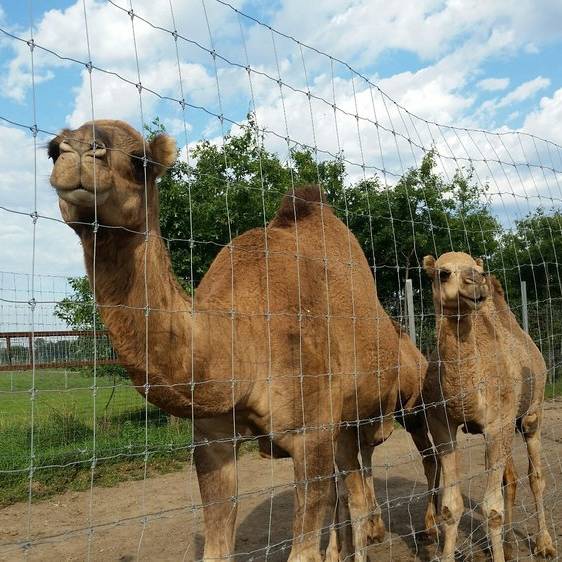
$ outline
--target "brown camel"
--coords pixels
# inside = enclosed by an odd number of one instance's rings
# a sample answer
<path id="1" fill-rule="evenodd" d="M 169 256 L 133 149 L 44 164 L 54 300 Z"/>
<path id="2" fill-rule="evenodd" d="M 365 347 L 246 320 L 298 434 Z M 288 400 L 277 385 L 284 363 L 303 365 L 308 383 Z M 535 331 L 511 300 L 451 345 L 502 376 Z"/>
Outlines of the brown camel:
<path id="1" fill-rule="evenodd" d="M 440 513 L 444 533 L 443 560 L 453 562 L 458 525 L 463 509 L 456 446 L 457 427 L 462 426 L 464 431 L 483 434 L 486 442 L 486 468 L 488 480 L 482 507 L 490 539 L 494 562 L 503 562 L 510 553 L 513 539 L 512 516 L 517 480 L 512 454 L 512 440 L 516 429 L 521 432 L 526 442 L 529 460 L 528 476 L 535 500 L 538 522 L 535 554 L 547 557 L 555 556 L 554 547 L 546 526 L 543 499 L 544 482 L 541 469 L 541 431 L 543 396 L 547 369 L 542 355 L 530 337 L 520 327 L 504 298 L 502 287 L 497 279 L 484 273 L 482 259 L 475 260 L 465 253 L 449 252 L 436 259 L 429 255 L 424 260 L 424 269 L 432 280 L 438 350 L 437 357 L 430 364 L 423 392 L 423 400 L 428 408 L 425 413 L 433 441 L 438 452 L 439 464 L 434 459 L 427 444 L 419 446 L 427 437 L 424 423 L 417 425 L 418 448 L 425 451 L 424 465 L 431 492 L 426 517 L 426 527 L 434 526 L 436 511 L 436 490 L 441 469 L 443 490 Z M 505 554 L 502 542 L 502 529 L 506 526 Z M 502 495 L 502 478 L 505 490 Z"/>
<path id="2" fill-rule="evenodd" d="M 358 443 L 359 420 L 374 420 L 368 432 L 381 439 L 387 434 L 399 392 L 400 339 L 378 300 L 372 273 L 356 239 L 324 202 L 318 186 L 287 194 L 274 220 L 264 229 L 254 229 L 236 238 L 221 250 L 197 289 L 193 303 L 173 276 L 169 255 L 160 234 L 157 179 L 176 158 L 175 144 L 167 135 L 158 135 L 149 142 L 124 122 L 100 119 L 73 130 L 63 130 L 48 146 L 54 165 L 50 182 L 57 191 L 62 216 L 81 238 L 87 271 L 102 317 L 120 359 L 136 387 L 149 401 L 174 415 L 194 419 L 194 458 L 203 504 L 206 537 L 204 559 L 230 559 L 233 554 L 237 491 L 236 452 L 243 436 L 257 435 L 261 448 L 274 456 L 290 455 L 294 463 L 296 494 L 291 560 L 320 561 L 320 535 L 334 477 L 334 452 L 338 441 Z M 357 473 L 353 471 L 343 476 L 350 488 Z"/>

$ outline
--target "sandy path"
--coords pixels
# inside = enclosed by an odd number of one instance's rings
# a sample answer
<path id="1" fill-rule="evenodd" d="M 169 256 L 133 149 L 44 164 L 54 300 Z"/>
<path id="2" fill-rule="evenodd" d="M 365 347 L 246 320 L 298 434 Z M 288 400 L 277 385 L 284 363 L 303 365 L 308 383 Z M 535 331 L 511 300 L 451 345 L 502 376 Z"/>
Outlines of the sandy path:
<path id="1" fill-rule="evenodd" d="M 55 560 L 80 561 L 89 558 L 98 561 L 160 560 L 164 561 L 195 560 L 201 557 L 203 543 L 200 499 L 194 475 L 187 466 L 183 471 L 135 482 L 126 482 L 112 488 L 95 488 L 90 492 L 70 492 L 33 504 L 30 514 L 26 503 L 16 504 L 0 510 L 0 560 Z M 267 544 L 271 547 L 267 560 L 286 560 L 290 544 L 292 511 L 292 464 L 290 460 L 265 461 L 252 452 L 241 457 L 238 463 L 240 490 L 236 546 L 237 560 L 264 560 Z M 378 561 L 429 560 L 435 551 L 435 547 L 416 540 L 413 528 L 420 528 L 423 513 L 425 485 L 421 463 L 404 431 L 398 430 L 375 454 L 375 483 L 389 531 L 384 542 L 369 549 L 370 559 Z M 482 498 L 485 480 L 482 438 L 461 436 L 464 475 L 463 490 L 467 512 L 461 523 L 459 549 L 466 555 L 460 559 L 479 561 L 487 559 L 483 547 L 485 543 L 481 516 L 478 505 Z M 545 475 L 547 479 L 546 502 L 548 524 L 562 561 L 562 403 L 547 405 L 543 435 Z M 523 440 L 516 436 L 515 458 L 520 480 L 515 515 L 515 527 L 519 542 L 518 560 L 532 559 L 528 541 L 535 531 L 534 506 L 526 479 L 527 464 Z M 28 521 L 31 525 L 31 544 L 25 545 Z M 94 526 L 89 530 L 90 516 Z"/>

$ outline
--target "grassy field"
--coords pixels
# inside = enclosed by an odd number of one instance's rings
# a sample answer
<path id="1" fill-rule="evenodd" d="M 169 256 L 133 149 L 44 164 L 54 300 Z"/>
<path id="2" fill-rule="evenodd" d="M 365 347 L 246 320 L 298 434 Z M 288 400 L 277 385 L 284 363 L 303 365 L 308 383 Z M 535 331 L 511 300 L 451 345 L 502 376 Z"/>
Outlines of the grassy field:
<path id="1" fill-rule="evenodd" d="M 113 377 L 98 377 L 95 394 L 93 377 L 65 370 L 39 370 L 33 382 L 31 372 L 0 372 L 0 506 L 27 499 L 31 488 L 32 499 L 39 499 L 71 489 L 76 490 L 89 488 L 92 478 L 96 485 L 110 486 L 122 480 L 143 478 L 146 470 L 148 475 L 180 469 L 188 459 L 192 428 L 187 420 L 172 420 L 161 411 L 149 405 L 146 409 L 143 397 L 134 390 L 128 380 L 117 378 L 115 386 Z M 562 380 L 546 385 L 546 399 L 562 395 Z M 31 465 L 34 469 L 30 481 Z M 31 446 L 33 442 L 33 463 Z"/>
<path id="2" fill-rule="evenodd" d="M 546 384 L 545 391 L 545 398 L 546 400 L 562 396 L 562 379 L 558 378 L 558 380 Z"/>
<path id="3" fill-rule="evenodd" d="M 188 447 L 191 441 L 191 430 L 189 422 L 175 419 L 171 424 L 169 417 L 155 407 L 145 405 L 143 397 L 134 390 L 126 379 L 118 379 L 115 388 L 113 377 L 98 377 L 95 394 L 93 377 L 62 370 L 42 370 L 36 372 L 34 382 L 30 372 L 0 373 L 0 495 L 0 506 L 27 498 L 31 487 L 33 500 L 69 489 L 83 489 L 89 487 L 92 476 L 97 485 L 111 485 L 121 480 L 144 477 L 145 452 L 147 473 L 162 472 L 178 469 L 188 458 Z M 35 469 L 30 481 L 30 466 Z M 92 461 L 95 457 L 96 463 L 92 471 Z"/>

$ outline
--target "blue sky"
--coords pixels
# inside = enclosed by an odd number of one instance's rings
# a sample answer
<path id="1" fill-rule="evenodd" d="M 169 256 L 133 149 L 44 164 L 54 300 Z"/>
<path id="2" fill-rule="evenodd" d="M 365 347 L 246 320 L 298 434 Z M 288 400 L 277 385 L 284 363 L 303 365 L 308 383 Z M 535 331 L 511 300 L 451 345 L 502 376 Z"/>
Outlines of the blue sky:
<path id="1" fill-rule="evenodd" d="M 536 108 L 542 96 L 551 96 L 562 84 L 561 33 L 546 34 L 545 38 L 531 30 L 527 40 L 492 50 L 471 69 L 459 92 L 474 100 L 465 115 L 456 118 L 471 116 L 481 103 L 498 98 L 521 85 L 540 77 L 545 78 L 539 87 L 519 102 L 496 108 L 492 115 L 483 116 L 474 124 L 486 128 L 494 128 L 504 124 L 517 129 L 524 125 L 527 114 Z M 386 49 L 383 44 L 372 58 L 360 55 L 361 43 L 344 59 L 375 82 L 382 79 L 389 79 L 401 73 L 415 73 L 433 65 L 445 56 L 452 53 L 474 38 L 475 32 L 468 27 L 443 36 L 441 45 L 425 49 L 405 40 L 403 48 L 391 43 Z M 83 81 L 80 64 L 71 64 L 66 67 L 56 67 L 55 56 L 45 65 L 51 77 L 36 85 L 38 120 L 43 129 L 55 130 L 68 121 L 69 110 L 75 101 L 75 92 Z M 66 12 L 72 7 L 81 7 L 81 1 L 34 0 L 31 4 L 24 2 L 2 0 L 0 4 L 2 12 L 1 22 L 4 29 L 24 38 L 28 39 L 31 17 L 35 28 L 46 20 L 45 13 L 60 13 L 59 21 L 66 18 L 70 26 L 76 19 L 76 13 Z M 247 13 L 268 23 L 289 21 L 300 8 L 297 2 L 280 2 L 246 1 L 236 4 Z M 24 123 L 32 121 L 32 104 L 30 87 L 21 96 L 10 92 L 10 84 L 5 83 L 2 89 L 2 116 Z M 0 43 L 0 63 L 4 71 L 13 60 L 16 42 L 4 36 Z M 328 29 L 337 15 L 352 11 L 361 2 L 331 2 L 326 23 Z M 218 21 L 232 20 L 228 23 L 238 25 L 235 13 L 216 4 L 215 0 L 207 0 L 208 7 L 218 8 L 221 17 Z M 479 83 L 490 77 L 508 79 L 504 88 L 489 90 L 479 87 Z M 425 19 L 435 12 L 447 10 L 445 2 L 420 2 L 426 5 Z M 44 45 L 64 56 L 76 54 L 76 49 L 68 49 L 68 45 L 54 45 L 48 40 Z M 230 37 L 221 37 L 219 32 L 217 44 L 224 38 L 225 56 L 229 56 L 232 41 L 240 42 L 236 32 Z M 156 111 L 160 116 L 173 115 L 169 105 L 163 104 Z M 496 24 L 509 31 L 509 23 L 500 11 Z M 109 7 L 116 19 L 126 20 L 128 16 L 115 7 Z M 91 37 L 94 64 L 97 42 L 106 42 L 106 38 Z M 232 112 L 242 119 L 247 106 L 241 103 Z M 319 46 L 329 54 L 342 57 L 342 53 L 331 51 L 329 44 Z M 257 28 L 248 20 L 241 19 L 247 32 Z M 287 25 L 280 25 L 279 30 L 288 34 L 296 33 Z M 132 5 L 143 15 L 143 3 L 137 2 Z M 242 53 L 236 51 L 234 59 L 244 64 Z M 204 118 L 198 126 L 201 137 L 206 125 Z M 555 6 L 555 2 L 544 1 L 534 5 L 539 9 L 540 4 Z M 314 46 L 305 34 L 296 37 Z M 116 3 L 128 9 L 128 1 L 122 0 Z M 169 11 L 167 1 L 162 1 L 162 11 Z M 80 27 L 84 38 L 84 21 L 77 21 Z M 208 37 L 204 37 L 203 46 L 210 47 Z M 87 5 L 103 5 L 105 2 L 88 2 Z M 166 54 L 170 56 L 172 44 L 170 40 Z M 161 18 L 160 24 L 167 19 L 171 30 L 171 18 Z M 407 2 L 402 4 L 401 10 L 408 11 Z M 497 30 L 490 26 L 488 37 Z M 342 67 L 335 70 L 345 77 Z M 193 114 L 189 121 L 200 121 Z M 178 21 L 178 30 L 182 31 L 182 22 Z M 111 69 L 112 64 L 103 64 L 104 68 Z M 259 54 L 254 60 L 261 62 Z M 371 41 L 378 42 L 374 35 Z M 201 61 L 208 66 L 209 61 Z"/>
<path id="2" fill-rule="evenodd" d="M 440 162 L 444 173 L 453 173 L 457 158 L 475 158 L 480 181 L 491 184 L 494 208 L 507 225 L 537 204 L 552 204 L 554 190 L 560 198 L 559 173 L 541 179 L 539 171 L 505 179 L 499 169 L 492 169 L 482 161 L 499 153 L 502 158 L 561 169 L 559 149 L 509 132 L 524 130 L 562 144 L 562 4 L 557 0 L 471 0 L 459 1 L 411 0 L 398 3 L 379 0 L 277 0 L 233 0 L 234 6 L 280 31 L 347 63 L 370 80 L 371 86 L 345 66 L 270 31 L 217 0 L 174 0 L 172 4 L 176 24 L 180 70 L 172 35 L 142 22 L 141 18 L 170 31 L 174 26 L 168 0 L 133 0 L 137 53 L 142 84 L 173 101 L 160 99 L 146 91 L 142 95 L 144 123 L 158 115 L 183 150 L 203 137 L 220 143 L 222 133 L 219 120 L 207 113 L 221 113 L 234 122 L 243 123 L 248 109 L 255 108 L 260 126 L 265 128 L 268 147 L 286 157 L 287 147 L 281 137 L 289 136 L 294 142 L 317 147 L 326 154 L 342 151 L 350 162 L 389 171 L 389 182 L 420 158 L 422 148 L 437 145 L 444 157 Z M 36 0 L 25 2 L 0 0 L 0 29 L 27 41 L 30 36 L 30 3 L 34 36 L 39 47 L 34 50 L 35 89 L 31 88 L 31 55 L 27 44 L 0 33 L 0 118 L 31 126 L 35 109 L 39 128 L 53 133 L 62 127 L 76 127 L 95 116 L 125 119 L 138 128 L 142 126 L 138 89 L 124 80 L 139 81 L 127 0 L 85 0 L 92 62 L 98 68 L 89 75 L 82 63 L 65 61 L 41 48 L 87 63 L 88 56 L 83 0 Z M 0 121 L 0 208 L 0 257 L 0 271 L 30 272 L 34 232 L 28 215 L 34 210 L 36 194 L 39 214 L 58 219 L 56 196 L 47 186 L 50 167 L 43 148 L 50 135 L 41 133 L 36 152 L 29 129 Z M 83 273 L 81 250 L 71 230 L 55 220 L 39 219 L 36 232 L 35 270 L 41 273 L 73 275 Z M 447 127 L 427 126 L 423 118 L 440 124 L 510 133 L 500 138 L 476 133 L 463 139 Z M 207 51 L 214 48 L 218 54 L 243 67 L 250 63 L 251 85 L 246 70 L 217 59 L 220 102 L 213 60 Z M 349 164 L 350 179 L 361 176 L 362 168 Z M 188 106 L 184 113 L 179 103 L 182 87 Z M 286 85 L 281 92 L 275 80 L 279 74 Z M 410 117 L 392 99 L 421 118 Z M 309 90 L 315 95 L 310 103 L 302 91 Z M 397 130 L 397 140 L 383 128 Z M 334 116 L 331 106 L 334 101 L 339 109 Z M 414 151 L 406 139 L 415 140 Z M 360 117 L 358 133 L 355 113 Z M 375 120 L 384 127 L 377 131 Z M 386 98 L 373 85 L 391 97 Z"/>

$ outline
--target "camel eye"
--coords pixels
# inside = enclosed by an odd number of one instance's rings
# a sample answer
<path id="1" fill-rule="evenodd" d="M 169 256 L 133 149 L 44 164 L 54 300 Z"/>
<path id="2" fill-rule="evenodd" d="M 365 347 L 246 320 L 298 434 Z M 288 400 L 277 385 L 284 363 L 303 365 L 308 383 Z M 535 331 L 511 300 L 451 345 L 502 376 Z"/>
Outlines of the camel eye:
<path id="1" fill-rule="evenodd" d="M 152 164 L 148 153 L 145 160 L 144 153 L 133 153 L 130 158 L 132 167 L 133 175 L 137 183 L 142 184 L 144 183 L 145 175 L 145 170 L 144 172 L 145 164 L 144 164 L 146 159 L 146 177 L 149 182 L 152 169 Z"/>
<path id="2" fill-rule="evenodd" d="M 441 269 L 440 271 L 439 269 L 439 277 L 441 282 L 447 281 L 451 275 L 451 272 L 448 270 Z"/>

